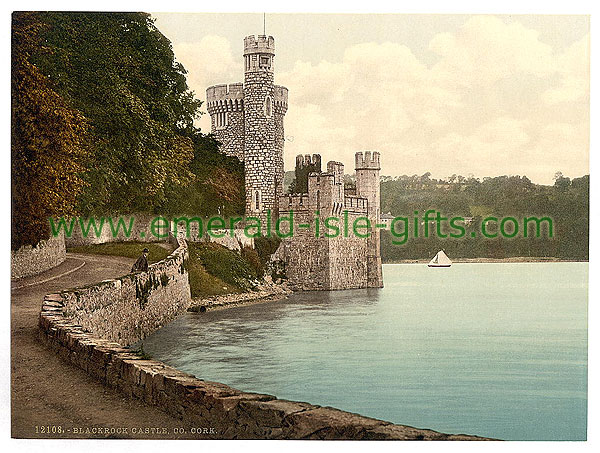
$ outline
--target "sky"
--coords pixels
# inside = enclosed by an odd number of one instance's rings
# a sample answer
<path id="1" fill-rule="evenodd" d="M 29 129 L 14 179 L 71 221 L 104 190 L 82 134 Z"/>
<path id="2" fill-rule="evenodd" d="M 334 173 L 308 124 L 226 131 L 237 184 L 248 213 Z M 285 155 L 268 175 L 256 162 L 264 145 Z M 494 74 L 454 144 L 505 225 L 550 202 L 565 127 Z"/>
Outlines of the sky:
<path id="1" fill-rule="evenodd" d="M 275 82 L 289 88 L 289 105 L 285 120 L 285 170 L 293 170 L 296 155 L 320 153 L 324 162 L 332 160 L 344 162 L 347 174 L 353 172 L 354 152 L 369 150 L 381 152 L 381 174 L 390 176 L 432 173 L 432 177 L 443 178 L 456 174 L 479 177 L 506 175 L 525 175 L 538 184 L 552 184 L 556 171 L 575 178 L 589 173 L 589 16 L 493 15 L 297 14 L 266 14 L 266 33 L 275 37 Z M 263 33 L 263 14 L 153 13 L 158 29 L 172 42 L 175 55 L 188 71 L 188 85 L 204 101 L 207 86 L 243 81 L 243 37 Z M 211 130 L 207 113 L 197 123 L 205 133 Z"/>

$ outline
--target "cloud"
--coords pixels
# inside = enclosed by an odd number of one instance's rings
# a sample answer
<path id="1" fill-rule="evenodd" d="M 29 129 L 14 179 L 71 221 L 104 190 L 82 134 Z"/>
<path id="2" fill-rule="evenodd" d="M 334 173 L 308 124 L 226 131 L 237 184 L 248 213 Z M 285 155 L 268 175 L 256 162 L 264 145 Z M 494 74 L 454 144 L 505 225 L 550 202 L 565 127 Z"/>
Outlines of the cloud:
<path id="1" fill-rule="evenodd" d="M 473 16 L 455 31 L 435 34 L 424 48 L 437 59 L 426 62 L 419 59 L 406 42 L 360 42 L 347 46 L 335 61 L 323 60 L 317 63 L 299 59 L 288 70 L 275 73 L 276 83 L 289 87 L 289 107 L 285 121 L 286 139 L 286 169 L 293 169 L 295 154 L 321 153 L 324 161 L 337 160 L 344 162 L 352 172 L 354 151 L 377 150 L 382 153 L 382 174 L 393 175 L 431 172 L 435 177 L 472 173 L 479 177 L 506 174 L 528 175 L 534 182 L 551 183 L 555 170 L 570 176 L 579 176 L 588 172 L 589 124 L 589 35 L 559 50 L 541 40 L 538 31 L 527 27 L 515 20 L 508 22 L 492 16 Z M 180 43 L 173 46 L 177 57 L 189 71 L 188 83 L 202 100 L 207 87 L 214 84 L 237 82 L 243 79 L 242 59 L 233 54 L 228 39 L 210 34 L 198 42 Z M 204 131 L 209 131 L 208 114 L 199 122 Z"/>
<path id="2" fill-rule="evenodd" d="M 472 16 L 455 34 L 445 33 L 434 36 L 428 48 L 442 57 L 433 69 L 442 78 L 462 86 L 488 85 L 504 78 L 522 74 L 531 74 L 542 77 L 553 72 L 553 64 L 552 47 L 539 41 L 537 31 L 526 28 L 516 21 L 506 25 L 500 18 L 489 16 Z"/>
<path id="3" fill-rule="evenodd" d="M 298 60 L 290 71 L 278 74 L 278 81 L 290 89 L 290 104 L 286 122 L 286 132 L 294 136 L 294 143 L 286 143 L 286 164 L 291 168 L 295 154 L 322 153 L 324 161 L 342 159 L 351 169 L 353 152 L 365 149 L 376 149 L 382 152 L 382 173 L 392 175 L 431 172 L 434 176 L 443 177 L 455 173 L 489 176 L 500 174 L 526 174 L 536 182 L 550 183 L 556 169 L 575 176 L 588 172 L 587 154 L 589 81 L 589 36 L 559 52 L 540 40 L 539 33 L 515 21 L 508 24 L 496 17 L 472 16 L 456 32 L 436 34 L 429 42 L 429 50 L 438 55 L 438 60 L 430 66 L 419 60 L 408 46 L 398 43 L 360 43 L 347 47 L 339 62 L 322 61 L 316 64 Z"/>
<path id="4" fill-rule="evenodd" d="M 214 35 L 207 35 L 197 42 L 181 42 L 174 45 L 173 49 L 177 60 L 186 68 L 188 85 L 195 93 L 197 98 L 205 100 L 205 92 L 210 85 L 239 82 L 243 80 L 243 67 L 241 58 L 234 58 L 230 43 L 226 38 Z M 210 131 L 210 120 L 207 113 L 197 123 L 205 133 Z M 205 105 L 202 110 L 206 112 Z"/>

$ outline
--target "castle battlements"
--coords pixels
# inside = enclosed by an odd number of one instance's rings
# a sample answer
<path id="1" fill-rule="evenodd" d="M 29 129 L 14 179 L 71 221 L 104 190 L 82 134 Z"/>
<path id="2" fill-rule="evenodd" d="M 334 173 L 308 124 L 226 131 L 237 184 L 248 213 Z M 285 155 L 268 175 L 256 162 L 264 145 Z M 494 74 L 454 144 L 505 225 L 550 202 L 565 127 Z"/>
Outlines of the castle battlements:
<path id="1" fill-rule="evenodd" d="M 244 83 L 233 83 L 228 85 L 226 84 L 215 85 L 206 89 L 206 97 L 207 111 L 210 114 L 228 111 L 242 111 L 244 102 Z M 273 89 L 273 107 L 275 112 L 281 114 L 285 114 L 288 107 L 288 88 L 274 84 Z"/>
<path id="2" fill-rule="evenodd" d="M 296 155 L 296 168 L 303 168 L 307 167 L 311 165 L 315 166 L 320 169 L 321 165 L 321 156 L 318 154 L 313 154 L 312 157 L 309 153 L 305 155 Z"/>
<path id="3" fill-rule="evenodd" d="M 251 35 L 244 38 L 244 56 L 250 54 L 259 53 L 270 54 L 275 55 L 275 49 L 274 40 L 273 36 L 257 35 L 259 36 Z"/>
<path id="4" fill-rule="evenodd" d="M 279 196 L 279 211 L 300 211 L 309 209 L 309 198 L 307 192 L 302 194 L 288 194 Z"/>
<path id="5" fill-rule="evenodd" d="M 223 112 L 242 111 L 244 95 L 243 83 L 234 83 L 229 85 L 225 84 L 212 86 L 206 90 L 207 110 L 210 115 L 217 113 Z"/>
<path id="6" fill-rule="evenodd" d="M 344 198 L 344 208 L 349 211 L 361 213 L 366 214 L 368 207 L 368 201 L 366 198 L 357 196 L 345 195 Z"/>
<path id="7" fill-rule="evenodd" d="M 273 85 L 273 96 L 274 110 L 278 113 L 285 114 L 287 110 L 288 106 L 288 89 L 285 87 L 277 85 Z"/>
<path id="8" fill-rule="evenodd" d="M 308 174 L 309 182 L 309 188 L 312 182 L 315 186 L 330 185 L 335 185 L 335 177 L 334 173 L 324 172 L 312 172 Z"/>
<path id="9" fill-rule="evenodd" d="M 357 152 L 355 155 L 355 166 L 356 170 L 369 169 L 380 170 L 380 153 L 375 151 L 375 152 L 366 151 L 364 152 Z"/>

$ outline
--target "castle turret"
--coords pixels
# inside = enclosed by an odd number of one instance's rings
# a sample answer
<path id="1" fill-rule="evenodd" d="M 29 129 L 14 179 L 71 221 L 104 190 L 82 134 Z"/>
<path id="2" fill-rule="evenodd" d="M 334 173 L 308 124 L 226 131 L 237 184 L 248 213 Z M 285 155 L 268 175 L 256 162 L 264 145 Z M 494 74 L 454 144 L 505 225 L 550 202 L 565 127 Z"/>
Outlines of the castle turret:
<path id="1" fill-rule="evenodd" d="M 278 195 L 283 193 L 283 116 L 287 108 L 287 89 L 274 86 L 273 64 L 275 54 L 273 36 L 246 36 L 244 43 L 245 76 L 244 87 L 244 113 L 245 137 L 244 150 L 246 197 L 246 214 L 265 217 L 267 210 L 271 210 L 272 216 L 277 217 Z"/>
<path id="2" fill-rule="evenodd" d="M 368 248 L 367 263 L 369 287 L 383 287 L 380 247 L 380 232 L 376 225 L 380 223 L 380 183 L 379 179 L 380 165 L 380 156 L 379 152 L 372 152 L 367 151 L 364 154 L 358 151 L 355 155 L 356 185 L 356 195 L 367 199 L 368 203 L 367 214 L 372 226 L 371 234 L 368 240 Z"/>
<path id="3" fill-rule="evenodd" d="M 277 215 L 277 199 L 283 192 L 284 165 L 283 161 L 284 133 L 283 119 L 288 107 L 288 89 L 274 84 L 274 38 L 270 36 L 249 36 L 244 39 L 244 57 L 245 76 L 244 83 L 237 83 L 226 85 L 216 85 L 208 88 L 206 93 L 208 113 L 211 117 L 211 131 L 221 143 L 220 149 L 226 154 L 237 157 L 245 163 L 246 214 L 250 216 L 259 215 L 264 218 L 269 209 L 274 219 Z"/>
<path id="4" fill-rule="evenodd" d="M 209 87 L 206 92 L 206 100 L 207 110 L 211 118 L 211 131 L 221 143 L 221 149 L 225 154 L 236 157 L 244 162 L 244 90 L 243 83 L 236 83 L 228 85 L 217 85 Z"/>

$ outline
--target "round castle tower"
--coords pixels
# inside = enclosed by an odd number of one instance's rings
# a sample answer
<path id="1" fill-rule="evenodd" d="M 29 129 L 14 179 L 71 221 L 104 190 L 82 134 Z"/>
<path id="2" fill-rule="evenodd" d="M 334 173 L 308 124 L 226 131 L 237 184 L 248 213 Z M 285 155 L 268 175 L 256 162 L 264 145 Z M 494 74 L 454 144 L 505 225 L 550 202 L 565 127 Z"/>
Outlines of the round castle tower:
<path id="1" fill-rule="evenodd" d="M 287 109 L 287 88 L 274 86 L 274 38 L 270 36 L 259 35 L 244 38 L 244 56 L 245 68 L 244 91 L 244 134 L 245 140 L 244 149 L 246 199 L 246 215 L 264 215 L 270 209 L 273 217 L 277 216 L 278 196 L 283 193 L 283 144 L 284 140 L 283 117 Z"/>
<path id="2" fill-rule="evenodd" d="M 372 226 L 371 230 L 371 234 L 367 240 L 367 257 L 368 287 L 383 287 L 382 271 L 380 249 L 380 232 L 376 225 L 380 223 L 380 152 L 365 152 L 356 152 L 355 157 L 356 187 L 356 192 L 357 196 L 366 198 L 368 203 L 367 214 Z"/>
<path id="3" fill-rule="evenodd" d="M 245 72 L 244 82 L 227 85 L 218 85 L 207 88 L 207 110 L 211 117 L 211 131 L 222 144 L 221 149 L 224 153 L 236 157 L 245 162 L 246 214 L 264 217 L 269 209 L 273 218 L 277 217 L 278 196 L 283 194 L 284 167 L 283 163 L 284 133 L 283 119 L 287 109 L 288 89 L 274 84 L 274 40 L 273 36 L 253 35 L 245 38 L 243 55 Z"/>
<path id="4" fill-rule="evenodd" d="M 227 154 L 236 157 L 242 161 L 244 160 L 244 90 L 243 83 L 236 83 L 228 85 L 217 85 L 209 87 L 206 92 L 207 110 L 211 118 L 211 133 L 222 143 L 221 150 Z"/>

